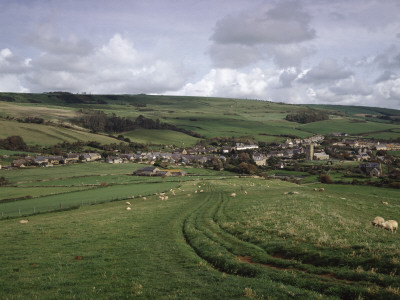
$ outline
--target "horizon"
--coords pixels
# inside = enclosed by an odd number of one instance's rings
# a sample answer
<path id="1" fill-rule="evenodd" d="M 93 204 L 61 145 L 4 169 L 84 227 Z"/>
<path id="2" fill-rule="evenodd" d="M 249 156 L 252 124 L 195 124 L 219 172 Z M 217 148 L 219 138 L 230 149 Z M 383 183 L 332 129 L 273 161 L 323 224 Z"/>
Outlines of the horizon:
<path id="1" fill-rule="evenodd" d="M 51 0 L 44 3 L 37 0 L 12 2 L 1 0 L 0 24 L 4 30 L 0 34 L 0 92 L 42 93 L 57 90 L 74 93 L 103 94 L 146 94 L 180 96 L 194 96 L 263 100 L 293 104 L 319 104 L 379 107 L 400 109 L 400 3 L 394 0 L 342 1 L 309 0 L 293 1 L 260 0 L 249 2 L 244 0 L 222 1 L 167 1 L 153 0 L 144 2 L 121 0 L 112 2 L 88 0 L 83 3 L 73 0 L 62 2 Z"/>

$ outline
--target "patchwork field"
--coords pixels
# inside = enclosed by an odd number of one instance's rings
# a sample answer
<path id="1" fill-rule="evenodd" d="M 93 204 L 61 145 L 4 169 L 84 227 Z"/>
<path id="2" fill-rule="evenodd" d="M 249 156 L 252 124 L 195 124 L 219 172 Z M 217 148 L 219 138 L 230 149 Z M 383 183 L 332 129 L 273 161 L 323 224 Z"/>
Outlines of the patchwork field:
<path id="1" fill-rule="evenodd" d="M 27 144 L 33 145 L 37 144 L 43 146 L 64 142 L 84 141 L 96 141 L 102 144 L 119 143 L 119 140 L 102 135 L 95 134 L 83 131 L 40 124 L 25 123 L 21 123 L 14 121 L 0 120 L 0 126 L 2 130 L 0 132 L 0 139 L 3 139 L 13 135 L 21 136 Z"/>
<path id="2" fill-rule="evenodd" d="M 9 299 L 36 298 L 99 298 L 103 299 L 129 297 L 158 298 L 207 298 L 230 299 L 245 298 L 356 299 L 398 299 L 400 295 L 400 242 L 399 233 L 392 233 L 371 225 L 372 220 L 377 214 L 387 219 L 399 219 L 400 207 L 400 191 L 382 188 L 316 184 L 300 185 L 282 181 L 214 175 L 208 171 L 199 176 L 189 176 L 184 180 L 148 182 L 137 180 L 90 190 L 69 193 L 69 198 L 77 202 L 75 210 L 29 216 L 29 224 L 18 224 L 19 218 L 3 219 L 0 227 L 2 259 L 0 263 L 2 288 L 0 297 Z M 125 210 L 124 198 L 133 195 L 131 211 Z M 58 202 L 67 193 L 38 199 Z M 153 193 L 167 191 L 168 201 L 162 201 Z M 112 195 L 122 200 L 99 204 Z M 106 175 L 105 179 L 115 183 L 117 177 Z M 316 192 L 312 189 L 324 187 L 324 191 Z M 146 199 L 138 197 L 139 193 L 147 195 Z M 387 201 L 389 206 L 381 205 L 381 200 Z M 10 203 L 1 203 L 0 208 Z M 82 207 L 80 201 L 86 201 Z"/>

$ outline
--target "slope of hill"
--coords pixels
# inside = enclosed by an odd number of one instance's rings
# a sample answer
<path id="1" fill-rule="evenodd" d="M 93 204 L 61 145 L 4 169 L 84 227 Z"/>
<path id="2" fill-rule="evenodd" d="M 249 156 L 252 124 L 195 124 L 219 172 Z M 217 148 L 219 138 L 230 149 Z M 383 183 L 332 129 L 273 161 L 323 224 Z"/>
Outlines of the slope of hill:
<path id="1" fill-rule="evenodd" d="M 193 144 L 198 140 L 186 134 L 185 130 L 199 134 L 206 138 L 217 137 L 238 137 L 245 136 L 256 141 L 270 142 L 284 140 L 288 137 L 294 137 L 305 138 L 317 133 L 326 134 L 332 132 L 343 132 L 385 139 L 396 138 L 400 125 L 392 118 L 400 115 L 400 110 L 365 107 L 318 105 L 294 105 L 264 101 L 221 98 L 170 96 L 130 95 L 79 95 L 59 92 L 42 94 L 20 94 L 4 93 L 0 94 L 0 116 L 19 118 L 24 117 L 28 114 L 58 122 L 72 122 L 81 116 L 85 116 L 88 112 L 101 111 L 110 116 L 134 119 L 141 115 L 149 119 L 174 126 L 185 132 L 175 133 L 168 131 L 144 131 L 144 129 L 111 133 L 116 136 L 122 134 L 135 142 L 147 142 L 151 141 L 155 144 L 168 144 L 180 146 L 184 143 Z M 318 111 L 321 110 L 330 113 L 331 120 L 302 124 L 285 120 L 288 114 L 303 111 Z M 84 138 L 90 138 L 103 143 L 112 142 L 104 137 L 86 136 L 88 133 L 55 132 L 53 128 L 48 130 L 50 138 L 43 139 L 43 143 L 51 143 L 57 140 L 69 140 Z M 10 127 L 10 132 L 19 132 L 25 140 L 36 140 L 41 137 L 31 136 L 29 130 L 24 131 L 19 129 L 21 125 L 15 125 L 15 130 Z M 42 133 L 44 128 L 38 128 Z M 59 133 L 60 137 L 56 138 Z"/>

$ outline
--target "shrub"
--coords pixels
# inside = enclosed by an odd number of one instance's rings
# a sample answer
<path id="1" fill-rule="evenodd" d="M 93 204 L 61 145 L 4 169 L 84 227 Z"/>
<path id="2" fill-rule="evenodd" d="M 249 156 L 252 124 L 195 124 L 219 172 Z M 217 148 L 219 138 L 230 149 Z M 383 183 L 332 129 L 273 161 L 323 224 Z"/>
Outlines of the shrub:
<path id="1" fill-rule="evenodd" d="M 320 182 L 323 183 L 330 183 L 332 182 L 331 178 L 329 174 L 321 174 L 320 177 Z"/>

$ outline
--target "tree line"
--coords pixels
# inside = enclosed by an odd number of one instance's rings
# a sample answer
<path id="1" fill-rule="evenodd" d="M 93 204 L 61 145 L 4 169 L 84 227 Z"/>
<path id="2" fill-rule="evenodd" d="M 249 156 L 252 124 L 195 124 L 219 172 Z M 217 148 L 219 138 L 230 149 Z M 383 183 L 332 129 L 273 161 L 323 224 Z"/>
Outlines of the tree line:
<path id="1" fill-rule="evenodd" d="M 292 113 L 287 115 L 285 119 L 289 121 L 295 122 L 303 124 L 319 121 L 326 120 L 330 119 L 329 118 L 329 114 L 325 112 L 321 111 L 300 111 L 302 112 Z"/>
<path id="2" fill-rule="evenodd" d="M 115 133 L 133 130 L 141 128 L 144 129 L 163 129 L 177 131 L 182 132 L 191 136 L 199 138 L 202 138 L 203 136 L 199 134 L 192 131 L 177 127 L 173 125 L 167 123 L 163 123 L 158 119 L 155 121 L 140 115 L 135 119 L 126 118 L 117 116 L 113 113 L 110 117 L 102 111 L 95 111 L 87 113 L 85 116 L 75 120 L 75 123 L 91 130 L 94 132 L 100 132 Z"/>

